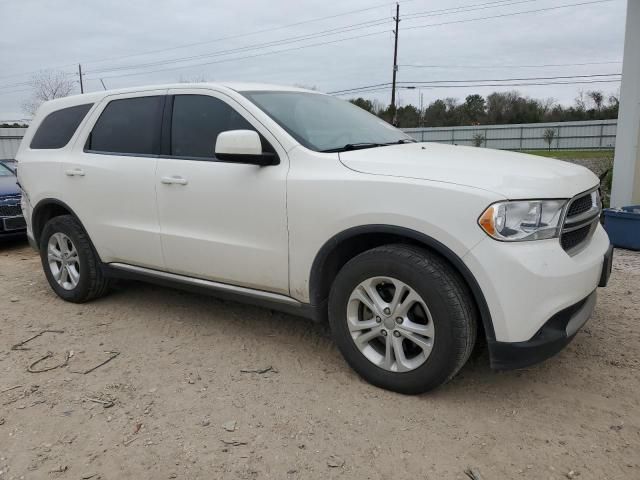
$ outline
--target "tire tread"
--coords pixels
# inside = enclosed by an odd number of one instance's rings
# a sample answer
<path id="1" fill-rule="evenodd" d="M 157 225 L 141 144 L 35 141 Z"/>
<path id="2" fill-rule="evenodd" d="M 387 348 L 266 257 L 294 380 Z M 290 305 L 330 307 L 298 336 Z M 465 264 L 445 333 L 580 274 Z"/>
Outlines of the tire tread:
<path id="1" fill-rule="evenodd" d="M 336 279 L 340 277 L 341 273 L 363 264 L 381 262 L 392 264 L 397 262 L 419 270 L 421 275 L 429 276 L 439 285 L 438 292 L 446 304 L 449 314 L 446 320 L 450 323 L 452 330 L 452 348 L 454 355 L 450 365 L 447 365 L 442 377 L 428 381 L 409 383 L 403 386 L 395 385 L 391 387 L 384 385 L 382 381 L 372 381 L 379 386 L 410 394 L 421 393 L 436 387 L 451 380 L 460 370 L 468 360 L 473 350 L 477 334 L 478 313 L 475 303 L 468 287 L 457 271 L 441 256 L 427 249 L 408 244 L 387 244 L 366 251 L 353 258 L 343 266 Z M 339 321 L 336 317 L 337 308 L 330 308 L 332 322 Z M 336 290 L 338 281 L 334 281 L 330 298 L 335 298 L 337 294 Z"/>
<path id="2" fill-rule="evenodd" d="M 40 248 L 43 262 L 43 267 L 47 270 L 46 259 L 46 249 L 50 230 L 59 231 L 69 230 L 73 233 L 76 249 L 84 254 L 85 260 L 87 280 L 87 288 L 79 289 L 74 294 L 63 297 L 66 300 L 75 303 L 85 303 L 103 296 L 108 292 L 110 283 L 109 279 L 104 275 L 99 258 L 87 233 L 77 220 L 71 215 L 62 215 L 53 218 L 46 224 L 42 235 Z"/>

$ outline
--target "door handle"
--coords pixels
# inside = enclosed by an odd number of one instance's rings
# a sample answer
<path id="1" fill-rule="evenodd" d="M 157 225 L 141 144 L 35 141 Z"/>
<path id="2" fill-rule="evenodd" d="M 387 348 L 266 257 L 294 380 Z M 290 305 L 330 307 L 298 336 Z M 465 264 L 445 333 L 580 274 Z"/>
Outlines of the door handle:
<path id="1" fill-rule="evenodd" d="M 77 168 L 73 169 L 69 169 L 65 170 L 65 174 L 68 176 L 78 176 L 82 177 L 85 176 L 85 172 L 81 169 Z"/>
<path id="2" fill-rule="evenodd" d="M 170 184 L 187 185 L 188 181 L 182 177 L 178 176 L 170 176 L 172 177 L 164 176 L 166 177 L 161 177 L 161 183 L 169 185 Z"/>

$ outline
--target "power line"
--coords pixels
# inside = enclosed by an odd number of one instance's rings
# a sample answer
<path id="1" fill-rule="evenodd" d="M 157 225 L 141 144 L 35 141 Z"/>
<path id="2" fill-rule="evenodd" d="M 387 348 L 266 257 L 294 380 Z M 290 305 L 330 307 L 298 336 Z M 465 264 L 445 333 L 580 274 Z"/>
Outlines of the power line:
<path id="1" fill-rule="evenodd" d="M 297 50 L 346 41 L 359 38 L 363 38 L 389 32 L 385 30 L 362 35 L 359 35 L 326 42 L 322 42 L 296 47 L 257 54 L 211 62 L 198 63 L 190 65 L 146 71 L 106 76 L 101 78 L 113 78 L 126 76 L 141 75 L 151 73 L 203 66 L 212 64 L 258 57 Z M 407 29 L 427 28 L 456 23 L 464 23 L 485 20 L 493 18 L 500 18 L 512 16 L 584 5 L 603 3 L 614 0 L 596 0 L 594 1 L 576 3 L 519 12 L 515 12 L 492 16 L 438 23 L 439 24 L 429 24 L 407 27 Z M 244 36 L 287 28 L 293 26 L 351 14 L 383 7 L 391 4 L 385 4 L 333 15 L 294 23 L 278 27 L 221 38 L 207 42 L 200 43 L 206 43 Z M 485 4 L 501 4 L 496 6 L 506 6 L 505 0 L 493 2 L 488 2 Z M 4 86 L 2 87 L 14 87 L 28 84 L 28 81 Z M 480 6 L 484 4 L 477 4 L 457 7 L 458 10 L 468 7 Z M 0 78 L 6 78 L 19 75 L 23 75 L 30 72 L 26 72 L 22 74 L 13 74 L 4 76 Z M 172 49 L 183 48 L 183 46 L 155 51 L 167 51 Z M 124 56 L 119 58 L 143 55 L 142 53 Z M 108 60 L 95 60 L 90 63 L 95 63 Z M 441 9 L 440 12 L 455 9 Z M 402 3 L 405 3 L 414 0 L 406 0 Z M 458 11 L 453 13 L 462 13 L 462 11 Z M 87 78 L 90 79 L 95 79 L 99 77 Z M 433 13 L 439 12 L 434 10 Z"/>
<path id="2" fill-rule="evenodd" d="M 619 83 L 621 80 L 582 80 L 584 81 L 566 82 L 533 82 L 511 83 L 481 84 L 474 84 L 464 85 L 460 84 L 448 85 L 435 85 L 421 87 L 427 89 L 460 88 L 493 87 L 520 86 L 535 86 L 558 85 L 571 85 L 590 84 L 613 83 Z M 385 91 L 391 89 L 391 85 L 389 83 L 386 87 L 382 87 L 360 90 L 357 89 L 334 93 L 329 93 L 337 96 L 358 94 L 365 93 L 372 93 L 380 91 Z M 397 88 L 410 89 L 417 89 L 422 88 L 419 86 L 401 86 Z"/>
<path id="3" fill-rule="evenodd" d="M 398 82 L 403 84 L 406 83 L 418 84 L 445 83 L 490 82 L 517 81 L 547 80 L 581 78 L 603 77 L 616 76 L 621 76 L 621 73 L 612 73 L 608 74 L 601 74 L 579 75 L 558 76 L 542 77 L 515 78 L 497 79 L 485 79 L 475 80 L 471 79 L 465 80 L 444 80 L 418 81 L 412 82 L 408 81 Z"/>
<path id="4" fill-rule="evenodd" d="M 340 94 L 344 92 L 348 92 L 354 90 L 359 90 L 378 87 L 391 88 L 389 87 L 393 84 L 390 82 L 387 82 L 383 83 L 371 85 L 359 87 L 355 87 L 350 89 L 344 89 L 335 91 L 327 92 L 326 93 L 331 95 L 336 94 Z"/>
<path id="5" fill-rule="evenodd" d="M 285 29 L 310 23 L 341 17 L 394 5 L 394 2 L 379 4 L 374 6 L 307 20 L 292 23 L 276 27 L 238 34 L 220 37 L 210 40 L 185 44 L 177 46 L 137 53 L 97 60 L 85 61 L 84 64 L 95 63 L 99 63 L 158 53 L 162 53 L 179 49 L 208 44 L 215 43 L 220 41 L 246 37 Z M 497 0 L 495 1 L 476 4 L 464 5 L 457 7 L 421 12 L 418 13 L 427 13 L 432 12 L 441 15 L 448 11 L 452 13 L 459 13 L 452 10 L 458 10 L 492 4 L 509 4 L 513 2 L 518 3 L 529 2 L 538 0 Z M 417 0 L 400 0 L 396 3 L 409 3 Z M 502 5 L 494 5 L 497 7 Z"/>
<path id="6" fill-rule="evenodd" d="M 195 64 L 148 71 L 136 72 L 115 75 L 103 76 L 100 77 L 104 79 L 111 78 L 117 78 L 127 76 L 141 75 L 166 71 L 178 70 L 182 69 L 228 62 L 233 61 L 260 57 L 275 54 L 288 52 L 313 47 L 337 43 L 349 40 L 370 37 L 375 35 L 391 33 L 387 30 L 385 30 L 335 40 L 322 42 L 268 52 L 263 52 L 247 56 L 224 59 L 208 62 L 199 63 Z M 90 79 L 95 79 L 98 77 L 87 78 Z"/>
<path id="7" fill-rule="evenodd" d="M 220 41 L 245 37 L 289 28 L 315 22 L 331 19 L 381 8 L 393 5 L 395 3 L 385 3 L 369 7 L 345 12 L 337 14 L 300 21 L 271 28 L 259 30 L 238 34 L 220 37 L 210 40 L 185 44 L 177 46 L 137 53 L 97 60 L 86 61 L 83 63 L 98 63 L 152 54 L 165 52 L 185 48 L 219 42 Z M 406 1 L 415 1 L 413 0 L 403 0 Z"/>
<path id="8" fill-rule="evenodd" d="M 502 0 L 500 1 L 489 2 L 484 4 L 469 5 L 470 8 L 458 7 L 433 11 L 434 10 L 429 11 L 410 13 L 405 16 L 406 19 L 440 16 L 458 13 L 465 13 L 471 11 L 483 10 L 505 6 L 506 7 L 519 4 L 535 2 L 538 0 Z M 440 12 L 442 13 L 435 13 Z"/>
<path id="9" fill-rule="evenodd" d="M 324 30 L 308 34 L 290 37 L 270 42 L 254 44 L 241 47 L 196 55 L 156 61 L 143 64 L 133 64 L 121 66 L 108 67 L 88 72 L 93 74 L 122 70 L 130 70 L 138 68 L 143 68 L 182 62 L 199 59 L 259 49 L 323 37 L 335 34 L 346 33 L 350 31 L 369 28 L 387 23 L 390 20 L 386 17 Z M 492 8 L 514 4 L 534 1 L 538 0 L 520 0 L 515 2 L 512 0 L 500 0 L 491 2 L 457 7 L 448 9 L 435 10 L 432 12 L 441 12 L 436 15 L 443 15 L 463 12 L 470 7 L 474 7 L 478 5 L 483 5 L 483 8 Z"/>
<path id="10" fill-rule="evenodd" d="M 540 77 L 511 78 L 495 79 L 481 79 L 449 80 L 414 81 L 402 81 L 397 83 L 401 85 L 409 84 L 414 85 L 418 84 L 423 85 L 457 83 L 464 84 L 468 84 L 486 82 L 502 82 L 525 81 L 552 80 L 582 78 L 587 78 L 616 76 L 620 76 L 620 73 L 613 73 L 611 74 L 600 74 L 582 75 L 562 76 Z M 375 87 L 379 87 L 390 84 L 390 82 L 383 83 L 333 91 L 327 93 L 332 94 L 364 89 Z"/>
<path id="11" fill-rule="evenodd" d="M 60 66 L 50 67 L 44 67 L 40 69 L 36 70 L 17 73 L 0 76 L 0 79 L 9 78 L 19 76 L 23 76 L 32 74 L 37 73 L 43 70 L 50 70 L 69 67 L 74 67 L 78 64 L 74 63 L 70 63 L 72 64 L 58 65 Z M 69 74 L 68 72 L 64 72 L 62 73 Z"/>
<path id="12" fill-rule="evenodd" d="M 553 64 L 531 65 L 455 65 L 431 65 L 409 64 L 400 64 L 399 67 L 412 68 L 436 68 L 465 69 L 470 68 L 477 69 L 522 68 L 536 68 L 557 67 L 580 66 L 602 65 L 617 64 L 622 64 L 622 61 L 605 61 L 603 62 L 593 62 L 575 63 Z"/>
<path id="13" fill-rule="evenodd" d="M 291 43 L 345 33 L 355 30 L 364 29 L 384 24 L 389 22 L 389 18 L 384 18 L 325 30 L 309 34 L 291 37 L 270 42 L 249 45 L 232 49 L 224 50 L 185 57 L 156 61 L 144 64 L 129 65 L 109 67 L 102 69 L 90 71 L 89 73 L 101 73 L 113 71 L 124 70 L 176 63 L 193 60 L 201 58 L 213 57 L 246 51 L 261 49 Z"/>
<path id="14" fill-rule="evenodd" d="M 366 34 L 348 37 L 331 41 L 322 42 L 279 50 L 232 58 L 209 62 L 196 63 L 189 65 L 138 72 L 133 72 L 116 75 L 104 76 L 101 78 L 117 78 L 127 76 L 133 76 L 159 72 L 177 70 L 226 62 L 254 58 L 319 46 L 330 44 L 382 34 L 388 33 L 387 29 Z M 493 18 L 500 18 L 523 14 L 536 13 L 542 11 L 553 10 L 570 7 L 609 2 L 615 0 L 593 0 L 588 2 L 583 2 L 572 4 L 568 4 L 540 9 L 518 12 L 514 12 L 506 14 L 447 22 L 406 27 L 405 29 L 410 29 L 434 27 L 454 23 L 463 23 L 486 20 Z"/>
<path id="15" fill-rule="evenodd" d="M 478 17 L 470 19 L 456 20 L 432 24 L 428 24 L 406 27 L 405 30 L 409 30 L 455 24 L 466 23 L 491 19 L 508 17 L 513 16 L 554 10 L 571 7 L 580 6 L 610 2 L 616 0 L 595 0 L 591 1 L 571 4 L 566 4 L 552 7 L 548 7 L 537 9 L 503 14 L 484 17 Z"/>
<path id="16" fill-rule="evenodd" d="M 28 81 L 20 82 L 12 84 L 0 85 L 0 89 L 17 87 L 31 85 L 32 81 L 30 80 Z M 77 75 L 77 71 L 76 73 L 64 72 L 60 72 L 63 74 L 68 76 Z"/>
<path id="17" fill-rule="evenodd" d="M 210 40 L 198 42 L 160 49 L 114 57 L 84 61 L 85 64 L 94 63 L 99 63 L 111 61 L 169 51 L 217 42 L 275 31 L 315 22 L 331 19 L 381 8 L 393 5 L 395 3 L 384 3 L 364 8 L 331 15 L 322 17 L 318 17 L 275 27 L 238 34 L 220 37 Z M 26 75 L 36 73 L 41 70 L 28 71 L 0 76 L 0 79 Z M 75 67 L 78 63 L 71 63 L 50 67 L 46 67 L 43 69 L 53 69 L 71 67 Z M 400 0 L 406 3 L 416 0 Z"/>
<path id="18" fill-rule="evenodd" d="M 556 85 L 572 85 L 585 84 L 608 83 L 618 83 L 620 79 L 612 79 L 610 80 L 581 80 L 573 82 L 539 82 L 505 83 L 483 84 L 461 84 L 445 85 L 441 84 L 431 85 L 418 84 L 422 86 L 415 86 L 416 82 L 412 85 L 403 85 L 410 82 L 397 82 L 404 83 L 396 88 L 409 89 L 416 89 L 420 88 L 429 89 L 456 88 L 491 87 L 518 86 L 533 86 Z M 337 96 L 354 94 L 359 93 L 371 93 L 379 91 L 385 91 L 391 89 L 391 82 L 384 83 L 329 92 L 328 94 Z M 0 91 L 0 95 L 32 91 L 29 89 L 4 92 Z"/>

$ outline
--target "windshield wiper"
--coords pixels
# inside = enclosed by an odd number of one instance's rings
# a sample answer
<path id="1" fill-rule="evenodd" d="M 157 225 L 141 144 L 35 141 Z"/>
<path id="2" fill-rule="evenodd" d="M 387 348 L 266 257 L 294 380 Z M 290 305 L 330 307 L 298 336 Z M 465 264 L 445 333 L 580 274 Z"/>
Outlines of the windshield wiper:
<path id="1" fill-rule="evenodd" d="M 391 145 L 402 144 L 413 143 L 417 143 L 417 140 L 413 139 L 400 139 L 399 141 L 382 144 L 385 145 Z"/>
<path id="2" fill-rule="evenodd" d="M 384 143 L 366 142 L 354 143 L 350 143 L 345 145 L 341 147 L 330 149 L 322 150 L 323 153 L 330 153 L 347 151 L 379 147 L 386 146 L 409 143 L 417 143 L 417 141 L 413 139 L 401 139 L 394 142 Z"/>
<path id="3" fill-rule="evenodd" d="M 322 150 L 323 153 L 330 153 L 346 151 L 362 149 L 373 148 L 388 145 L 384 144 L 369 142 L 362 142 L 360 143 L 350 143 L 345 145 L 341 147 L 330 149 Z"/>

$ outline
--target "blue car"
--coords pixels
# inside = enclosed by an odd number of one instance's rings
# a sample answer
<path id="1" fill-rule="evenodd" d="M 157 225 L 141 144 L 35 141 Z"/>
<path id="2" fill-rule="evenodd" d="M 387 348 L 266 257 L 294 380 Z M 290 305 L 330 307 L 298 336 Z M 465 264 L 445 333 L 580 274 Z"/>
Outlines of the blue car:
<path id="1" fill-rule="evenodd" d="M 17 181 L 15 172 L 2 162 L 0 162 L 0 239 L 25 235 L 26 231 L 26 224 L 21 209 L 21 195 L 20 190 L 16 182 Z"/>

